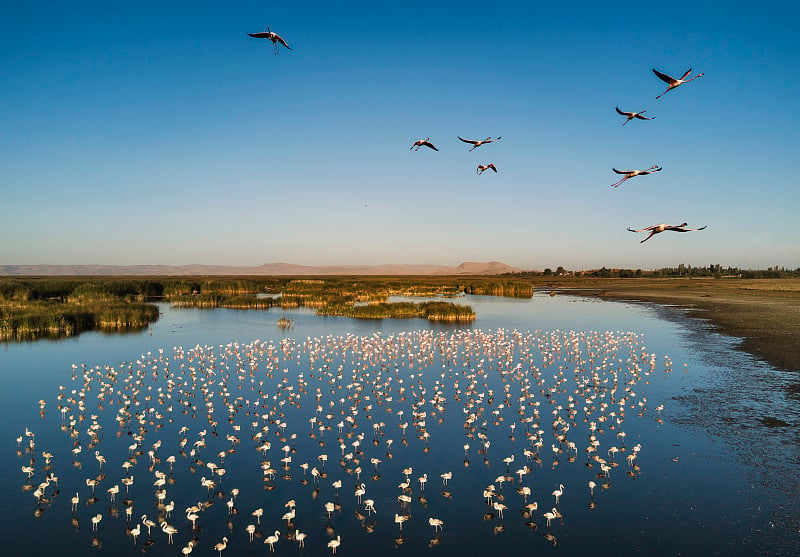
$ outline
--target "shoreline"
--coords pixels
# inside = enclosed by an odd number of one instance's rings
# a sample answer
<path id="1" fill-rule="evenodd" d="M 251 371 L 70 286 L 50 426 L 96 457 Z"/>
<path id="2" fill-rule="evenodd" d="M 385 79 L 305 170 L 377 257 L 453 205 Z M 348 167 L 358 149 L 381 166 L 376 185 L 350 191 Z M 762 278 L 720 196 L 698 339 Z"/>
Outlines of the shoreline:
<path id="1" fill-rule="evenodd" d="M 665 285 L 619 284 L 585 284 L 576 288 L 566 284 L 553 285 L 555 291 L 560 294 L 600 298 L 615 301 L 632 301 L 653 303 L 664 307 L 675 306 L 684 310 L 686 315 L 693 319 L 700 319 L 712 325 L 714 330 L 725 335 L 742 339 L 737 348 L 753 355 L 765 361 L 775 368 L 783 371 L 800 372 L 800 290 L 760 289 L 749 284 L 734 288 L 711 283 L 701 284 Z"/>

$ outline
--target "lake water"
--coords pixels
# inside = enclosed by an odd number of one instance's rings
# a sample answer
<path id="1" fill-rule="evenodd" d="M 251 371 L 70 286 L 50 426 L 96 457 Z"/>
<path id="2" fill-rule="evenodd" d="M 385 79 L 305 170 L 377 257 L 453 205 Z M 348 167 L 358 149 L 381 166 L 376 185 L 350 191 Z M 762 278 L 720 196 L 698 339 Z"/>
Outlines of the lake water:
<path id="1" fill-rule="evenodd" d="M 274 554 L 298 554 L 297 531 L 306 533 L 304 555 L 329 555 L 328 541 L 342 536 L 336 555 L 501 554 L 796 555 L 800 545 L 799 410 L 787 386 L 794 379 L 735 349 L 735 343 L 671 308 L 538 294 L 529 300 L 473 296 L 456 300 L 473 306 L 478 318 L 468 326 L 405 320 L 361 321 L 315 315 L 312 310 L 177 310 L 162 305 L 162 317 L 150 330 L 129 334 L 85 333 L 73 339 L 4 345 L 0 350 L 0 409 L 6 449 L 0 455 L 8 479 L 0 505 L 0 534 L 6 555 L 178 554 L 193 540 L 192 555 L 218 555 L 213 546 L 228 537 L 223 555 L 270 555 L 267 536 L 280 531 Z M 143 514 L 177 528 L 172 545 L 159 526 L 132 539 Z M 49 473 L 57 476 L 38 503 L 34 491 Z M 156 472 L 164 473 L 166 496 L 161 505 L 156 497 Z M 204 502 L 194 529 L 184 509 Z M 275 327 L 282 314 L 295 320 L 292 330 Z M 296 502 L 294 519 L 282 520 L 289 499 Z M 208 462 L 226 468 L 225 476 L 215 476 Z M 548 525 L 544 514 L 554 508 L 561 514 Z M 445 525 L 438 533 L 428 518 L 440 518 Z M 409 490 L 398 487 L 410 466 Z M 200 479 L 214 477 L 217 485 L 207 490 Z M 99 479 L 93 496 L 86 479 Z M 483 495 L 494 484 L 491 507 Z M 258 525 L 251 543 L 246 525 Z M 355 491 L 362 483 L 365 491 L 360 504 Z M 108 488 L 121 488 L 112 504 Z M 123 477 L 135 478 L 126 494 Z M 73 512 L 70 500 L 77 492 L 80 500 Z M 91 516 L 103 515 L 94 532 Z M 167 518 L 165 505 L 172 501 L 175 509 Z M 366 498 L 374 501 L 375 513 L 365 507 Z M 564 486 L 557 505 L 552 492 Z M 107 459 L 101 470 L 95 451 Z M 240 490 L 229 511 L 233 488 Z M 407 517 L 401 529 L 394 515 Z M 440 474 L 453 473 L 446 486 Z M 20 468 L 33 467 L 31 479 Z M 264 509 L 259 521 L 251 512 Z"/>

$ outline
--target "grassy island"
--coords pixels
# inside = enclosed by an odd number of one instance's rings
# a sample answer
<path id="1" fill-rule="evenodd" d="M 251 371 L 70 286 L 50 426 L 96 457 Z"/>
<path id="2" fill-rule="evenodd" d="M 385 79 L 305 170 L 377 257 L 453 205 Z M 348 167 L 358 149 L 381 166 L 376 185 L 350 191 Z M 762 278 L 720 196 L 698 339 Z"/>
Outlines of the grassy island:
<path id="1" fill-rule="evenodd" d="M 0 279 L 0 340 L 15 341 L 72 336 L 88 330 L 124 331 L 142 329 L 158 319 L 159 311 L 154 302 L 167 302 L 179 308 L 222 308 L 267 310 L 274 307 L 286 308 L 305 307 L 313 308 L 321 315 L 333 315 L 361 319 L 422 318 L 434 321 L 469 322 L 475 319 L 475 312 L 471 307 L 446 300 L 472 293 L 531 297 L 534 291 L 530 283 L 482 277 L 470 278 L 468 282 L 451 277 L 334 277 L 312 278 L 276 277 L 216 277 L 166 277 L 146 278 L 120 277 L 32 277 Z M 442 298 L 436 301 L 406 302 L 389 302 L 389 296 Z"/>
<path id="2" fill-rule="evenodd" d="M 424 318 L 431 321 L 470 322 L 475 319 L 475 313 L 471 306 L 438 301 L 430 301 L 426 302 L 384 302 L 353 306 L 341 306 L 327 305 L 317 310 L 319 315 L 337 315 L 354 318 L 367 319 L 408 318 Z"/>
<path id="3" fill-rule="evenodd" d="M 285 309 L 300 307 L 314 308 L 319 315 L 340 316 L 361 319 L 394 319 L 422 318 L 434 321 L 469 322 L 475 319 L 475 314 L 471 307 L 447 301 L 407 302 L 388 302 L 388 296 L 436 297 L 451 298 L 464 295 L 465 290 L 475 287 L 443 282 L 421 280 L 417 283 L 404 279 L 370 279 L 327 277 L 310 279 L 304 278 L 279 280 L 275 279 L 265 280 L 260 284 L 239 282 L 236 289 L 227 284 L 222 289 L 219 279 L 209 280 L 180 281 L 165 287 L 165 298 L 175 307 L 265 309 L 276 306 Z M 486 287 L 497 292 L 511 291 L 518 292 L 523 289 L 512 290 L 499 283 L 500 287 Z"/>
<path id="4" fill-rule="evenodd" d="M 161 290 L 151 281 L 94 280 L 90 281 L 59 279 L 2 279 L 0 283 L 0 339 L 7 341 L 19 341 L 73 336 L 87 330 L 99 330 L 116 331 L 141 329 L 158 319 L 159 311 L 157 306 L 143 301 L 146 296 L 156 294 Z"/>

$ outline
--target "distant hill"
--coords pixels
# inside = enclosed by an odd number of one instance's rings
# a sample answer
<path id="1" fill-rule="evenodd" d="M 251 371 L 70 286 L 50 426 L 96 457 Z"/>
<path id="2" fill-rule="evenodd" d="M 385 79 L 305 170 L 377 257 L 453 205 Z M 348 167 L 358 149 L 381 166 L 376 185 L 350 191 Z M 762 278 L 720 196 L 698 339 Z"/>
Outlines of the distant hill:
<path id="1" fill-rule="evenodd" d="M 365 265 L 309 266 L 285 263 L 269 263 L 258 266 L 229 266 L 196 264 L 179 266 L 161 265 L 130 265 L 126 266 L 110 265 L 0 265 L 0 276 L 179 276 L 202 275 L 255 275 L 259 276 L 334 275 L 492 275 L 514 272 L 521 272 L 522 270 L 497 261 L 489 262 L 465 262 L 456 267 L 437 265 L 407 265 L 401 264 Z"/>

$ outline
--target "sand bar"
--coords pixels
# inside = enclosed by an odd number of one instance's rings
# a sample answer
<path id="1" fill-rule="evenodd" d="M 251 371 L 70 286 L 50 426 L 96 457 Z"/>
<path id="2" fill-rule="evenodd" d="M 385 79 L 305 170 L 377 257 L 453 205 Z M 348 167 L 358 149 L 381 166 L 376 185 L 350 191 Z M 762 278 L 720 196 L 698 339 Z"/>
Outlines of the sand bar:
<path id="1" fill-rule="evenodd" d="M 559 293 L 600 297 L 612 300 L 634 300 L 686 308 L 689 316 L 708 320 L 722 334 L 743 338 L 741 349 L 761 358 L 778 369 L 800 372 L 800 279 L 668 278 L 664 279 L 579 279 L 551 284 Z"/>

